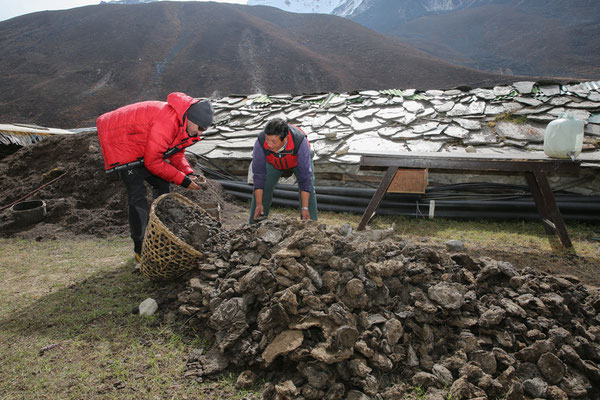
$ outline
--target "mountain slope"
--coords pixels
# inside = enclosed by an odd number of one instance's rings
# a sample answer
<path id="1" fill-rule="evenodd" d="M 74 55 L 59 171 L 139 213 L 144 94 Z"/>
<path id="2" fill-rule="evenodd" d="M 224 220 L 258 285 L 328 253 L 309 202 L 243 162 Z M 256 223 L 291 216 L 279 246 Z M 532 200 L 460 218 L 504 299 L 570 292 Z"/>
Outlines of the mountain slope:
<path id="1" fill-rule="evenodd" d="M 398 38 L 427 53 L 453 63 L 496 73 L 564 77 L 576 79 L 597 79 L 600 75 L 600 13 L 600 2 L 596 0 L 337 0 L 339 4 L 330 13 L 348 18 L 378 32 Z M 311 2 L 304 0 L 250 0 L 249 4 L 265 4 L 296 12 L 322 12 L 327 9 L 321 6 L 326 2 L 330 6 L 335 0 L 318 0 Z M 312 11 L 308 5 L 322 10 Z"/>
<path id="2" fill-rule="evenodd" d="M 597 79 L 600 74 L 600 43 L 597 39 L 600 34 L 600 2 L 593 0 L 372 0 L 363 0 L 361 6 L 348 17 L 353 20 L 378 32 L 397 37 L 428 53 L 454 63 L 489 71 L 527 75 L 568 76 L 581 79 Z"/>
<path id="3" fill-rule="evenodd" d="M 204 2 L 158 2 L 138 5 L 96 5 L 61 11 L 34 13 L 0 23 L 0 84 L 1 120 L 7 122 L 32 122 L 59 127 L 90 126 L 101 113 L 130 102 L 151 99 L 164 99 L 171 91 L 183 91 L 195 96 L 219 97 L 234 93 L 292 93 L 330 91 L 350 91 L 358 89 L 413 88 L 421 89 L 454 87 L 460 85 L 492 85 L 506 78 L 454 66 L 424 54 L 396 40 L 380 35 L 346 19 L 328 15 L 286 13 L 271 7 L 249 6 Z"/>

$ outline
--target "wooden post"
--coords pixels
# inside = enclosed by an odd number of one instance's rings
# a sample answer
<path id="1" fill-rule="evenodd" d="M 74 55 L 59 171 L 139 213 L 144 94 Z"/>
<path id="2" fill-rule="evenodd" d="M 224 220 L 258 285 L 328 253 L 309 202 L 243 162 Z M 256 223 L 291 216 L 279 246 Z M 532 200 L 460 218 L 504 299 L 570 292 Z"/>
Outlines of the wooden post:
<path id="1" fill-rule="evenodd" d="M 364 230 L 367 224 L 373 216 L 385 194 L 398 168 L 399 167 L 389 166 L 379 186 L 366 209 L 364 213 L 358 226 L 357 230 L 360 231 Z"/>

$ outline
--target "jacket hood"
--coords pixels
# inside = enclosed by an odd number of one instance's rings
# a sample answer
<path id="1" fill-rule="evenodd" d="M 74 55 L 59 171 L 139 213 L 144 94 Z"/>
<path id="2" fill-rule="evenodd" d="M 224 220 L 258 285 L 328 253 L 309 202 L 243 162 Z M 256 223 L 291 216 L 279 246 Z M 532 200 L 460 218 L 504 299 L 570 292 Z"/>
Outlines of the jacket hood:
<path id="1" fill-rule="evenodd" d="M 199 100 L 180 92 L 175 92 L 168 95 L 167 99 L 167 103 L 176 111 L 178 118 L 181 124 L 183 124 L 183 116 L 191 105 L 199 101 Z"/>

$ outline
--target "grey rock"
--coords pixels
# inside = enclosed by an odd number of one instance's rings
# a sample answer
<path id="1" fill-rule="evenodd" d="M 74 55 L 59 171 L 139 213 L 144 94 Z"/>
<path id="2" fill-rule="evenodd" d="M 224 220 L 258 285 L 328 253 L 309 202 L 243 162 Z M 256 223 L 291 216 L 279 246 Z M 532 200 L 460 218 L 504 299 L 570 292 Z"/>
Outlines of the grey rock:
<path id="1" fill-rule="evenodd" d="M 558 85 L 550 85 L 546 86 L 540 86 L 539 89 L 541 93 L 547 96 L 551 96 L 558 95 L 560 92 L 560 86 Z"/>
<path id="2" fill-rule="evenodd" d="M 463 242 L 459 240 L 450 240 L 446 242 L 446 247 L 448 251 L 455 252 L 461 252 L 465 250 L 465 246 Z"/>
<path id="3" fill-rule="evenodd" d="M 505 96 L 510 95 L 513 90 L 513 87 L 511 86 L 495 86 L 493 89 L 494 94 L 497 96 Z"/>
<path id="4" fill-rule="evenodd" d="M 476 88 L 478 89 L 474 89 L 470 92 L 472 93 L 479 98 L 486 100 L 494 100 L 496 96 L 496 95 L 493 90 Z"/>
<path id="5" fill-rule="evenodd" d="M 522 94 L 528 94 L 532 93 L 535 82 L 529 81 L 521 81 L 513 83 L 513 85 L 518 92 Z"/>
<path id="6" fill-rule="evenodd" d="M 555 106 L 562 106 L 566 104 L 571 102 L 572 100 L 571 98 L 559 97 L 552 97 L 548 102 L 548 104 Z"/>
<path id="7" fill-rule="evenodd" d="M 456 118 L 455 117 L 454 122 L 458 123 L 461 127 L 470 131 L 475 130 L 480 130 L 481 128 L 481 124 L 479 121 L 471 119 L 461 118 Z"/>
<path id="8" fill-rule="evenodd" d="M 528 142 L 543 142 L 544 136 L 544 129 L 532 126 L 531 124 L 515 125 L 505 122 L 500 122 L 496 125 L 496 129 L 499 135 L 511 139 L 520 140 L 524 140 Z"/>
<path id="9" fill-rule="evenodd" d="M 353 230 L 352 226 L 348 223 L 344 223 L 339 229 L 339 232 L 341 236 L 346 237 L 352 234 Z"/>
<path id="10" fill-rule="evenodd" d="M 403 106 L 405 109 L 411 113 L 416 114 L 424 110 L 424 109 L 423 105 L 418 102 L 414 101 L 404 101 Z"/>
<path id="11" fill-rule="evenodd" d="M 539 100 L 533 98 L 523 97 L 515 97 L 514 100 L 524 104 L 526 104 L 533 107 L 536 107 L 543 103 Z"/>
<path id="12" fill-rule="evenodd" d="M 452 125 L 445 129 L 444 133 L 449 136 L 452 137 L 461 139 L 466 138 L 467 138 L 469 134 L 468 130 L 458 126 L 454 126 Z"/>
<path id="13" fill-rule="evenodd" d="M 150 298 L 146 298 L 139 306 L 139 314 L 142 316 L 152 316 L 156 312 L 158 308 L 158 304 L 155 299 Z"/>

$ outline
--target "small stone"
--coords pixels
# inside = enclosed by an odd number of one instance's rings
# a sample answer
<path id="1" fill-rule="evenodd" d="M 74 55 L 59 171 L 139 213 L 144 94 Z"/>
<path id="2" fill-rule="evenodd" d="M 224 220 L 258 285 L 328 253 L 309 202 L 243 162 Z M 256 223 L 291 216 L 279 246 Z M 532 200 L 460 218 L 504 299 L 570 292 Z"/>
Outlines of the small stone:
<path id="1" fill-rule="evenodd" d="M 353 230 L 352 226 L 348 223 L 344 223 L 339 229 L 339 232 L 341 236 L 346 237 L 352 234 Z"/>
<path id="2" fill-rule="evenodd" d="M 450 240 L 446 242 L 446 247 L 448 251 L 455 252 L 461 252 L 465 250 L 465 246 L 463 242 L 459 240 Z"/>
<path id="3" fill-rule="evenodd" d="M 150 316 L 154 314 L 157 310 L 158 309 L 158 305 L 156 301 L 152 298 L 148 298 L 142 302 L 139 306 L 139 314 L 143 316 Z"/>

